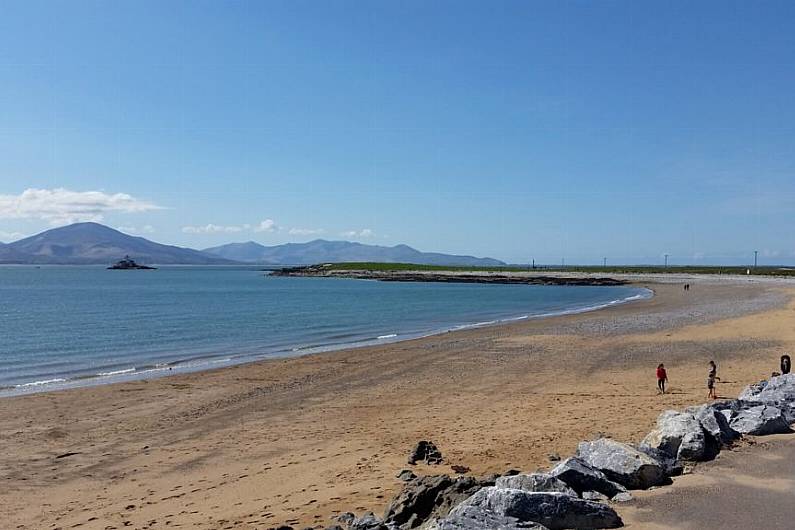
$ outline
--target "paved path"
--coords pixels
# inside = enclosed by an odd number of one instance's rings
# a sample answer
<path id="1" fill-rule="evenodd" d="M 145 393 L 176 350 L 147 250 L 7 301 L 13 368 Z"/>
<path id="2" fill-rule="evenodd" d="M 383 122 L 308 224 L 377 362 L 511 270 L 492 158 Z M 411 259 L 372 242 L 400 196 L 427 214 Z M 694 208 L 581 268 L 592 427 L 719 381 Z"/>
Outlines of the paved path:
<path id="1" fill-rule="evenodd" d="M 628 528 L 653 530 L 664 529 L 697 530 L 722 529 L 795 529 L 795 434 L 757 438 L 755 444 L 724 452 L 715 461 L 698 466 L 693 473 L 676 479 L 673 486 L 638 493 L 635 501 L 620 510 Z"/>

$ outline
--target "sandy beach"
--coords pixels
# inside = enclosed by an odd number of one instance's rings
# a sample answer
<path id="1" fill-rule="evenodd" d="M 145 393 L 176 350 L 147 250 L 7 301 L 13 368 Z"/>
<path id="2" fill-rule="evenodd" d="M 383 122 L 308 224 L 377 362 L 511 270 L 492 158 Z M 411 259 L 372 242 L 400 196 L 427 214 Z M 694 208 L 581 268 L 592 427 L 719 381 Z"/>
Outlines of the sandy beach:
<path id="1" fill-rule="evenodd" d="M 692 290 L 684 293 L 680 284 L 633 278 L 657 293 L 652 299 L 589 313 L 469 330 L 388 345 L 269 361 L 173 377 L 0 399 L 0 518 L 8 528 L 267 528 L 282 525 L 324 527 L 339 511 L 381 511 L 403 484 L 395 478 L 417 440 L 434 440 L 447 460 L 442 466 L 415 468 L 417 474 L 450 473 L 450 465 L 465 465 L 475 474 L 550 467 L 549 454 L 569 455 L 579 441 L 601 434 L 636 443 L 651 428 L 660 411 L 705 402 L 707 363 L 712 358 L 719 364 L 719 396 L 734 397 L 748 383 L 771 375 L 781 354 L 795 348 L 795 290 L 791 283 L 729 279 L 691 280 Z M 667 527 L 641 510 L 646 493 L 626 509 L 631 528 Z M 659 362 L 667 364 L 671 393 L 657 396 L 653 370 Z"/>

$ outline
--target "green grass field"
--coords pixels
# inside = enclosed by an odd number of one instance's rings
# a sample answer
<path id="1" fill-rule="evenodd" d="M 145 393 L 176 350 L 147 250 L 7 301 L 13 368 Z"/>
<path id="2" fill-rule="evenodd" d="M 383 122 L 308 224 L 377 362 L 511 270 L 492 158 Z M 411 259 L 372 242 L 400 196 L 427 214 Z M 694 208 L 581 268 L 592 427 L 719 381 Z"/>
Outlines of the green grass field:
<path id="1" fill-rule="evenodd" d="M 479 271 L 512 272 L 525 271 L 528 269 L 513 266 L 497 267 L 473 267 L 469 266 L 465 267 L 453 266 L 427 265 L 404 263 L 363 262 L 362 262 L 331 263 L 333 270 L 361 270 L 384 271 L 400 271 L 404 270 L 421 271 Z"/>
<path id="2" fill-rule="evenodd" d="M 509 266 L 499 267 L 477 267 L 424 265 L 405 263 L 356 262 L 332 263 L 333 270 L 402 271 L 406 270 L 429 271 L 476 271 L 507 272 L 534 271 L 540 274 L 547 272 L 579 272 L 608 274 L 613 273 L 648 273 L 659 274 L 666 273 L 689 274 L 725 274 L 744 275 L 750 270 L 750 275 L 771 276 L 795 276 L 795 268 L 781 267 L 761 267 L 715 266 L 671 266 L 667 267 L 657 266 L 569 266 L 565 267 L 555 266 L 538 266 L 534 269 L 530 267 Z"/>

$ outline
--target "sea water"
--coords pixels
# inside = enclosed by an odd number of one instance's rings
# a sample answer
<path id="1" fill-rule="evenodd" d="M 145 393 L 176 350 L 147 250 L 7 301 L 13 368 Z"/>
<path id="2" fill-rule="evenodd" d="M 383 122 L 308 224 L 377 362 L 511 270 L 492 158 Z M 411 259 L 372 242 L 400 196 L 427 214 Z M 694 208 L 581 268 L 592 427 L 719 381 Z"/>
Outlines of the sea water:
<path id="1" fill-rule="evenodd" d="M 254 267 L 164 267 L 157 270 L 110 271 L 102 267 L 33 266 L 0 266 L 0 396 L 82 385 L 105 383 L 216 367 L 272 357 L 298 355 L 346 347 L 385 343 L 475 326 L 589 310 L 650 296 L 649 290 L 632 287 L 593 287 L 383 282 L 347 279 L 274 277 Z"/>

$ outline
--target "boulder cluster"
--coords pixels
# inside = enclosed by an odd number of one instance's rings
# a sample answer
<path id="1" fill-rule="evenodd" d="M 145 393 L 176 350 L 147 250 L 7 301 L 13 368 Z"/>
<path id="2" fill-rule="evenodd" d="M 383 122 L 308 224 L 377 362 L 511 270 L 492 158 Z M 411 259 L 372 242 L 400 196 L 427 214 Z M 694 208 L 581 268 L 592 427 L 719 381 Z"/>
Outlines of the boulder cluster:
<path id="1" fill-rule="evenodd" d="M 404 489 L 388 506 L 382 518 L 370 512 L 358 517 L 349 512 L 339 515 L 335 524 L 325 530 L 446 530 L 593 529 L 622 527 L 623 522 L 611 504 L 632 500 L 631 490 L 646 489 L 671 484 L 671 477 L 681 473 L 684 466 L 711 459 L 745 435 L 762 435 L 792 432 L 790 426 L 795 420 L 795 374 L 786 374 L 747 387 L 736 400 L 721 401 L 688 408 L 683 411 L 665 411 L 658 418 L 656 427 L 638 445 L 629 445 L 604 437 L 580 443 L 574 456 L 564 459 L 549 471 L 524 474 L 512 470 L 505 474 L 481 477 L 439 475 L 417 476 L 405 469 L 400 476 L 405 482 Z M 409 461 L 442 462 L 441 454 L 432 442 L 420 442 Z"/>

